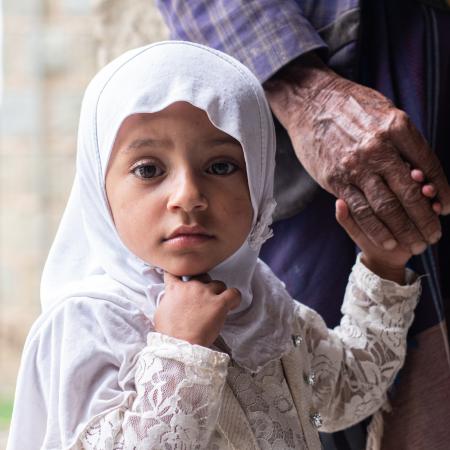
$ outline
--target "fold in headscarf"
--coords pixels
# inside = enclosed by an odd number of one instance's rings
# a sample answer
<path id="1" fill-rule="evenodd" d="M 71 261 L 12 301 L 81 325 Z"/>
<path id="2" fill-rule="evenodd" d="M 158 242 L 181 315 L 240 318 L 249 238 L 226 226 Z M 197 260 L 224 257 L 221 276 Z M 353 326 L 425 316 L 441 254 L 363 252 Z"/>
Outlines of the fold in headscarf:
<path id="1" fill-rule="evenodd" d="M 169 41 L 152 45 L 127 52 L 101 70 L 88 86 L 82 105 L 78 140 L 76 176 L 67 206 L 44 269 L 41 287 L 41 298 L 44 314 L 67 299 L 76 296 L 109 301 L 125 298 L 133 302 L 151 319 L 164 288 L 162 272 L 138 258 L 125 247 L 118 235 L 111 216 L 105 190 L 105 174 L 113 144 L 122 122 L 132 114 L 157 112 L 176 102 L 185 101 L 205 111 L 214 125 L 240 142 L 244 152 L 253 212 L 253 227 L 247 239 L 238 251 L 209 272 L 210 276 L 240 290 L 243 298 L 239 308 L 230 312 L 221 333 L 236 362 L 252 371 L 256 371 L 268 362 L 279 357 L 290 348 L 290 322 L 292 315 L 292 303 L 283 285 L 258 258 L 259 248 L 270 235 L 270 224 L 275 203 L 273 199 L 273 179 L 275 160 L 275 138 L 271 114 L 261 85 L 248 69 L 230 56 L 203 46 L 186 42 Z"/>

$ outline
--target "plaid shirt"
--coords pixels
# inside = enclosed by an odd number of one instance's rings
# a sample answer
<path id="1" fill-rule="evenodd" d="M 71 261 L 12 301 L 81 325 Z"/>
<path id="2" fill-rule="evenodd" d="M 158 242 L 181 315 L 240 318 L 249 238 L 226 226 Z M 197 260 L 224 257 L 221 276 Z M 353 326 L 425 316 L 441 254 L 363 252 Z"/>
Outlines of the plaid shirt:
<path id="1" fill-rule="evenodd" d="M 157 4 L 170 29 L 172 38 L 197 42 L 219 49 L 235 57 L 249 67 L 262 83 L 287 63 L 301 55 L 313 50 L 319 51 L 324 58 L 328 58 L 329 65 L 345 75 L 354 61 L 355 52 L 354 45 L 358 34 L 359 16 L 359 0 L 239 0 L 157 0 Z"/>

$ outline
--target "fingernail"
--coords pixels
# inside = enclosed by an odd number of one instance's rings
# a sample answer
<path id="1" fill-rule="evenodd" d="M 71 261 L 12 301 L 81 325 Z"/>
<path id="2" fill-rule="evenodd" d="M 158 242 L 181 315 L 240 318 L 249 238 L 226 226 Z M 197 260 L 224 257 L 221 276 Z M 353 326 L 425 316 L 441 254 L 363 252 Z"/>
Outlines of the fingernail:
<path id="1" fill-rule="evenodd" d="M 431 235 L 429 240 L 431 244 L 435 244 L 440 239 L 442 235 L 441 231 L 437 231 Z"/>
<path id="2" fill-rule="evenodd" d="M 414 255 L 418 255 L 424 252 L 427 247 L 427 245 L 426 244 L 422 242 L 418 242 L 411 245 L 410 249 L 411 251 Z"/>
<path id="3" fill-rule="evenodd" d="M 397 242 L 393 239 L 388 239 L 390 240 L 384 241 L 382 245 L 384 249 L 388 250 L 392 250 L 393 249 L 397 246 Z"/>

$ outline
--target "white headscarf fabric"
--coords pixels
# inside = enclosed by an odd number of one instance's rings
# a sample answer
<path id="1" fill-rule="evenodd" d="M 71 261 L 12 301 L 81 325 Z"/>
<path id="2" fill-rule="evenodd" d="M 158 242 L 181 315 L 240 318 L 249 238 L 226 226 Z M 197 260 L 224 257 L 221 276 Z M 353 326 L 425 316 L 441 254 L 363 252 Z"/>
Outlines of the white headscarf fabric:
<path id="1" fill-rule="evenodd" d="M 273 178 L 275 162 L 275 135 L 270 111 L 261 85 L 248 69 L 233 58 L 218 51 L 190 42 L 166 41 L 127 52 L 100 71 L 90 84 L 83 100 L 78 138 L 77 171 L 71 195 L 44 270 L 41 287 L 41 299 L 44 313 L 53 305 L 73 296 L 89 297 L 93 300 L 124 296 L 132 301 L 151 319 L 164 288 L 161 271 L 149 265 L 130 252 L 120 240 L 111 217 L 105 190 L 105 174 L 113 144 L 122 121 L 132 114 L 157 112 L 178 101 L 185 101 L 205 111 L 213 124 L 240 142 L 245 155 L 251 200 L 254 211 L 253 228 L 247 240 L 237 252 L 210 272 L 210 276 L 240 290 L 242 297 L 241 306 L 230 313 L 221 334 L 237 362 L 254 372 L 289 348 L 289 329 L 286 325 L 291 315 L 291 301 L 282 284 L 258 258 L 260 246 L 270 235 L 271 216 L 275 205 L 273 198 Z M 275 303 L 278 321 L 273 316 Z"/>

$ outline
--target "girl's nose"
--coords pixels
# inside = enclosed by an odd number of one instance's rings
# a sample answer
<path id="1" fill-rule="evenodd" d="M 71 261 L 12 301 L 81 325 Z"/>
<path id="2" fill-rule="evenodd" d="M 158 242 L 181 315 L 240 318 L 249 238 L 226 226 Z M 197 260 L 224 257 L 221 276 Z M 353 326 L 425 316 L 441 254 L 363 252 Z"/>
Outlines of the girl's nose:
<path id="1" fill-rule="evenodd" d="M 200 185 L 193 174 L 184 174 L 179 176 L 177 181 L 172 188 L 174 188 L 169 197 L 167 208 L 169 210 L 182 210 L 186 212 L 199 211 L 204 210 L 209 206 L 206 198 L 202 192 Z"/>

